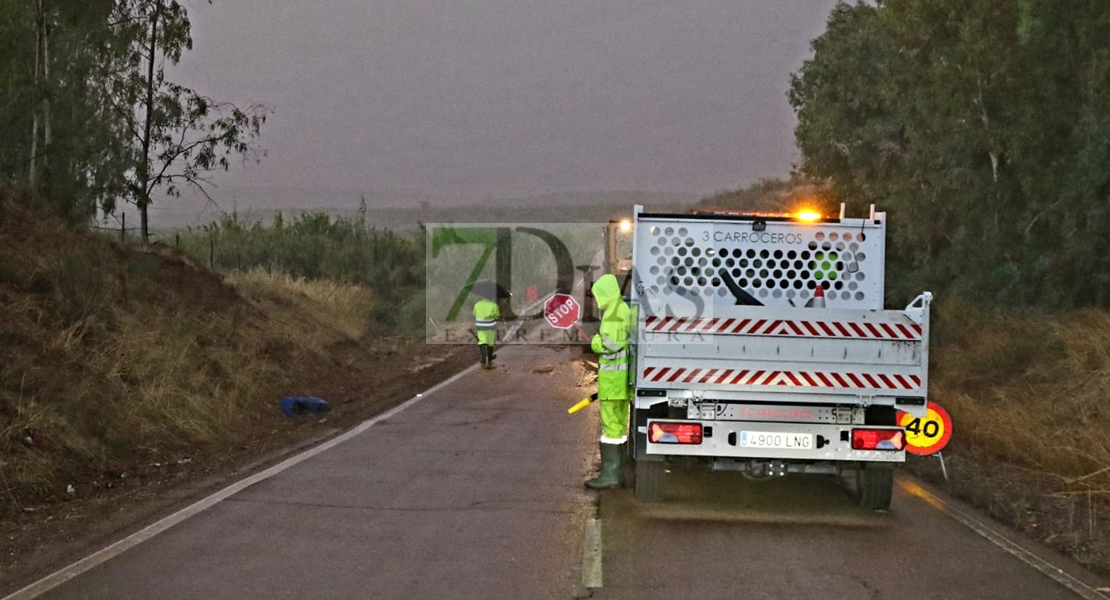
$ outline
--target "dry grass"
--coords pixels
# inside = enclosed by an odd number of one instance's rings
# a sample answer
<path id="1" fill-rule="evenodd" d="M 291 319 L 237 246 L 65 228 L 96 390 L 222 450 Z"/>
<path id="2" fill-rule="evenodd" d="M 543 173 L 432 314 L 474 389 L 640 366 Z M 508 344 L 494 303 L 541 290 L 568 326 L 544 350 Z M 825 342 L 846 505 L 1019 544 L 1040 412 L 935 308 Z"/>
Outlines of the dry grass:
<path id="1" fill-rule="evenodd" d="M 0 188 L 0 573 L 28 573 L 60 558 L 66 545 L 94 531 L 137 523 L 168 491 L 198 491 L 201 477 L 226 475 L 250 461 L 331 429 L 348 427 L 423 390 L 462 365 L 445 347 L 424 345 L 422 340 L 393 334 L 389 322 L 373 321 L 372 293 L 353 286 L 308 282 L 262 273 L 237 274 L 226 280 L 185 255 L 165 246 L 120 245 L 68 228 L 30 199 Z M 333 409 L 325 418 L 287 419 L 278 410 L 283 396 L 318 396 L 329 401 Z M 380 309 L 396 310 L 392 301 Z"/>
<path id="2" fill-rule="evenodd" d="M 988 312 L 961 305 L 945 306 L 934 356 L 930 394 L 957 415 L 962 448 L 1030 469 L 1059 476 L 1062 481 L 1075 480 L 1110 466 L 1110 320 L 1110 311 L 1082 311 L 1059 316 Z"/>
<path id="3" fill-rule="evenodd" d="M 4 306 L 8 329 L 19 325 L 37 348 L 11 356 L 0 369 L 0 376 L 23 379 L 22 389 L 0 389 L 0 484 L 12 500 L 54 496 L 81 472 L 114 471 L 117 463 L 174 461 L 230 443 L 259 427 L 273 427 L 276 416 L 265 418 L 258 415 L 274 412 L 272 405 L 284 390 L 298 389 L 314 361 L 322 361 L 330 346 L 355 339 L 365 329 L 369 314 L 366 292 L 266 277 L 252 277 L 247 288 L 267 301 L 229 307 L 225 312 L 196 311 L 186 307 L 143 306 L 141 312 L 113 306 L 105 312 L 111 327 L 81 319 L 67 327 L 36 327 L 36 310 L 26 304 Z M 33 432 L 40 442 L 25 443 L 26 432 Z"/>
<path id="4" fill-rule="evenodd" d="M 356 344 L 367 329 L 371 307 L 370 292 L 354 286 L 300 280 L 257 272 L 236 275 L 230 285 L 186 257 L 164 248 L 122 247 L 64 227 L 28 200 L 0 192 L 0 316 L 0 503 L 0 513 L 65 497 L 68 483 L 87 490 L 120 472 L 222 450 L 283 426 L 275 405 L 284 394 L 299 393 L 336 372 L 335 346 Z"/>
<path id="5" fill-rule="evenodd" d="M 352 338 L 359 338 L 366 333 L 373 303 L 371 290 L 361 286 L 321 280 L 306 280 L 302 278 L 295 278 L 283 273 L 271 273 L 261 268 L 247 272 L 233 272 L 225 279 L 246 297 L 278 306 L 284 306 L 318 324 L 326 331 L 338 331 Z"/>
<path id="6" fill-rule="evenodd" d="M 952 476 L 949 489 L 985 508 L 991 514 L 1042 539 L 1100 572 L 1110 572 L 1110 541 L 1104 533 L 1110 513 L 1110 311 L 1086 310 L 1053 316 L 1034 312 L 986 310 L 956 300 L 937 306 L 929 396 L 949 410 L 955 423 L 951 446 L 945 450 Z M 937 474 L 934 459 L 915 460 L 917 470 Z"/>

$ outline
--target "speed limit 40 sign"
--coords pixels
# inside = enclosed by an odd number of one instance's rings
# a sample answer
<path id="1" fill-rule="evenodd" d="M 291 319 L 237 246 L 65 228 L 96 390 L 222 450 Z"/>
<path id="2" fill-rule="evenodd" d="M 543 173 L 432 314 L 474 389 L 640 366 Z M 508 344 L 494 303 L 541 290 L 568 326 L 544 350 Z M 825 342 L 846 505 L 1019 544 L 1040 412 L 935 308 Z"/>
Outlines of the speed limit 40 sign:
<path id="1" fill-rule="evenodd" d="M 903 411 L 898 411 L 897 418 L 898 425 L 906 429 L 906 450 L 912 454 L 921 455 L 929 455 L 941 451 L 948 443 L 952 434 L 952 421 L 947 411 L 935 403 L 930 401 L 927 405 L 927 411 L 925 417 L 918 417 Z"/>

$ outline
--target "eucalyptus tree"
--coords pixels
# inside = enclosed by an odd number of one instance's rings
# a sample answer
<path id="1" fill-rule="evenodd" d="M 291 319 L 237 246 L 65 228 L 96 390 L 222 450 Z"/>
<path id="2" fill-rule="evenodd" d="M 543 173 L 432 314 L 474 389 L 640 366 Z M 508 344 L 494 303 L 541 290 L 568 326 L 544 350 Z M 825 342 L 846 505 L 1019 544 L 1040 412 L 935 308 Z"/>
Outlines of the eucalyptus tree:
<path id="1" fill-rule="evenodd" d="M 10 184 L 30 187 L 55 204 L 61 213 L 78 223 L 92 214 L 99 203 L 110 202 L 119 194 L 122 175 L 128 164 L 126 146 L 121 143 L 122 124 L 106 100 L 107 82 L 123 67 L 118 49 L 124 45 L 116 36 L 109 20 L 114 3 L 110 0 L 35 0 L 0 4 L 0 77 L 4 92 L 0 97 L 0 178 Z"/>
<path id="2" fill-rule="evenodd" d="M 892 228 L 892 257 L 900 266 L 890 272 L 910 289 L 928 285 L 990 301 L 1058 307 L 1110 303 L 1110 217 L 1107 212 L 1110 189 L 1110 50 L 1104 31 L 1110 26 L 1110 4 L 1089 0 L 1061 3 L 1048 0 L 888 0 L 874 4 L 838 5 L 830 17 L 827 31 L 813 42 L 814 55 L 793 78 L 789 97 L 798 114 L 796 139 L 804 157 L 799 169 L 806 176 L 828 180 L 833 193 L 849 203 L 879 203 L 890 208 L 899 226 Z"/>
<path id="3" fill-rule="evenodd" d="M 264 154 L 255 141 L 271 109 L 257 104 L 242 108 L 226 102 L 217 102 L 193 90 L 166 80 L 165 67 L 179 62 L 184 52 L 192 48 L 191 28 L 186 8 L 176 0 L 117 0 L 113 20 L 129 40 L 128 72 L 112 82 L 111 98 L 116 110 L 127 122 L 131 146 L 138 159 L 126 175 L 129 199 L 139 209 L 142 240 L 149 240 L 149 207 L 157 192 L 169 197 L 178 197 L 183 186 L 191 186 L 206 194 L 207 173 L 230 168 L 232 157 L 257 160 Z"/>

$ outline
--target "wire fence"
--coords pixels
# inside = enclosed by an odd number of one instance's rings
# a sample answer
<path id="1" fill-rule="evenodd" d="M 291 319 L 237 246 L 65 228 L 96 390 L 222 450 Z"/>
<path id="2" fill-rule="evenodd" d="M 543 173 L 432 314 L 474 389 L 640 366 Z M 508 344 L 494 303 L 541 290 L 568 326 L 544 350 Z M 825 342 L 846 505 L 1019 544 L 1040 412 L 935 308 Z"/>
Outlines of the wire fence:
<path id="1" fill-rule="evenodd" d="M 126 215 L 121 215 L 117 220 L 118 226 L 112 227 L 89 223 L 88 228 L 112 237 L 123 243 L 133 240 L 137 241 L 141 240 L 141 227 L 127 227 L 126 222 Z M 164 234 L 156 231 L 148 231 L 148 236 L 152 242 L 159 242 L 167 245 L 171 245 L 178 249 L 182 249 L 182 234 L 178 232 Z M 207 264 L 210 269 L 216 270 L 216 236 L 212 235 L 210 240 L 207 258 Z M 242 266 L 242 260 L 240 256 L 238 263 L 240 269 Z M 204 257 L 195 256 L 198 260 Z"/>
<path id="2" fill-rule="evenodd" d="M 116 219 L 119 225 L 118 227 L 106 227 L 93 223 L 89 224 L 90 228 L 97 231 L 110 232 L 118 233 L 119 239 L 122 242 L 127 241 L 129 231 L 140 231 L 140 227 L 127 227 L 126 220 L 126 213 L 122 213 Z"/>

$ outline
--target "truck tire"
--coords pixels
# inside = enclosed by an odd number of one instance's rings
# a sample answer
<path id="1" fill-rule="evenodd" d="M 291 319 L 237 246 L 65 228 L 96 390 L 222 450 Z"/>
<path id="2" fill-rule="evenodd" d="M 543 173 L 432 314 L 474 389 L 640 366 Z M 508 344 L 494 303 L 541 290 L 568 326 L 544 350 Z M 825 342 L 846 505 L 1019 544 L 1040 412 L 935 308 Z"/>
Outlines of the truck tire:
<path id="1" fill-rule="evenodd" d="M 637 459 L 635 463 L 635 480 L 634 495 L 637 500 L 643 502 L 661 502 L 664 497 L 664 483 L 665 463 L 661 460 L 649 460 Z"/>
<path id="2" fill-rule="evenodd" d="M 876 465 L 861 465 L 860 469 L 856 471 L 856 488 L 858 504 L 862 508 L 872 510 L 884 510 L 889 509 L 892 497 L 894 474 L 894 469 L 889 467 Z"/>

